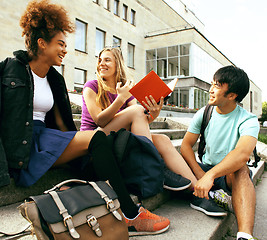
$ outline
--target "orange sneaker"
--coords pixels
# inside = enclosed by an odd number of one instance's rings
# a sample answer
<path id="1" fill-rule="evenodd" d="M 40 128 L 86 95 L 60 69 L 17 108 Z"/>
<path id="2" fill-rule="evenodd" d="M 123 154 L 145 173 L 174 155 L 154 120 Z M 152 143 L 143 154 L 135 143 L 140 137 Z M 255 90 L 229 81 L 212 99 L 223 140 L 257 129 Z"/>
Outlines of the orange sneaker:
<path id="1" fill-rule="evenodd" d="M 125 220 L 128 226 L 129 236 L 147 235 L 158 234 L 166 231 L 169 227 L 170 222 L 167 218 L 159 216 L 150 212 L 142 207 L 140 207 L 139 210 L 139 214 L 133 219 L 129 219 L 125 217 Z"/>

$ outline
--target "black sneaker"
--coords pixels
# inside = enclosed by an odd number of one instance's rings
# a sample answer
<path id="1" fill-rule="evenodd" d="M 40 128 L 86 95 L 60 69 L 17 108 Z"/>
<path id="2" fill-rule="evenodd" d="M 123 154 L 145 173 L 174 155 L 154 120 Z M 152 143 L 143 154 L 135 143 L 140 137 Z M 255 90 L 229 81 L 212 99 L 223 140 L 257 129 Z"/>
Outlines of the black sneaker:
<path id="1" fill-rule="evenodd" d="M 202 198 L 200 198 L 193 195 L 192 201 L 191 201 L 190 205 L 192 208 L 202 212 L 209 216 L 215 216 L 215 217 L 219 216 L 223 216 L 227 215 L 227 212 L 216 204 L 212 199 L 206 200 L 208 199 Z"/>
<path id="2" fill-rule="evenodd" d="M 191 181 L 189 179 L 185 178 L 180 175 L 173 172 L 167 168 L 165 168 L 164 171 L 164 183 L 163 187 L 166 189 L 174 191 L 178 191 L 186 189 L 191 185 Z"/>

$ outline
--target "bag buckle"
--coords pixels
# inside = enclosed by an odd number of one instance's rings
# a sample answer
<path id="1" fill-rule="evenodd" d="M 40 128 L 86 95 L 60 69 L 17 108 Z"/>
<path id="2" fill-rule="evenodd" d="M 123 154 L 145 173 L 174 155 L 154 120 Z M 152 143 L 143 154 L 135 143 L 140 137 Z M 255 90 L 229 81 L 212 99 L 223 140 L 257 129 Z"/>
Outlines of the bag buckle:
<path id="1" fill-rule="evenodd" d="M 106 203 L 107 209 L 113 209 L 115 207 L 114 203 L 112 199 L 109 199 Z"/>
<path id="2" fill-rule="evenodd" d="M 102 236 L 102 232 L 100 228 L 100 226 L 95 216 L 94 216 L 90 214 L 90 215 L 87 216 L 86 219 L 87 217 L 87 222 L 88 224 L 98 237 L 101 237 Z"/>
<path id="3" fill-rule="evenodd" d="M 63 222 L 65 227 L 67 227 L 67 225 L 66 221 L 68 220 L 72 220 L 72 216 L 70 215 L 66 215 L 68 216 L 64 217 Z"/>

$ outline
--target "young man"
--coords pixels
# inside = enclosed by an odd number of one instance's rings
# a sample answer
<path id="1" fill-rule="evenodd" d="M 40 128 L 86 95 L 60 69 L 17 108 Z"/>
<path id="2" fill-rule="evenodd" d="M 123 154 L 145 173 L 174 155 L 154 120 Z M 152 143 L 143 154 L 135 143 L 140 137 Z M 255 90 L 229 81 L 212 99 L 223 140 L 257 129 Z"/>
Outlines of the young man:
<path id="1" fill-rule="evenodd" d="M 198 180 L 194 187 L 194 195 L 191 207 L 201 211 L 205 212 L 205 204 L 203 205 L 201 200 L 209 199 L 210 190 L 222 189 L 232 195 L 232 200 L 233 208 L 237 219 L 238 229 L 237 240 L 252 240 L 255 210 L 255 190 L 250 177 L 250 172 L 246 164 L 252 152 L 256 145 L 259 129 L 258 119 L 255 115 L 248 112 L 237 104 L 242 101 L 249 91 L 249 80 L 247 74 L 242 70 L 233 66 L 226 66 L 218 70 L 215 74 L 211 83 L 209 104 L 215 106 L 209 123 L 205 130 L 204 135 L 206 143 L 206 150 L 201 163 L 197 162 L 192 148 L 199 136 L 203 117 L 204 108 L 197 112 L 193 119 L 183 140 L 181 151 L 182 155 Z M 231 199 L 226 193 L 220 196 L 222 201 Z M 220 190 L 215 194 L 224 192 Z"/>

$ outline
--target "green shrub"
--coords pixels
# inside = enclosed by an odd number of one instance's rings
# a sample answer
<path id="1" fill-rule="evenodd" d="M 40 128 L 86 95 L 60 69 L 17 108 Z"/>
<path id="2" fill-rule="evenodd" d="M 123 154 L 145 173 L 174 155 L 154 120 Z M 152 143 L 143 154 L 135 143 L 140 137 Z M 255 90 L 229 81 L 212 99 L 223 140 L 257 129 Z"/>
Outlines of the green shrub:
<path id="1" fill-rule="evenodd" d="M 267 144 L 267 135 L 263 134 L 259 134 L 258 139 L 259 141 L 264 143 Z"/>

